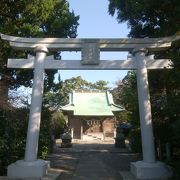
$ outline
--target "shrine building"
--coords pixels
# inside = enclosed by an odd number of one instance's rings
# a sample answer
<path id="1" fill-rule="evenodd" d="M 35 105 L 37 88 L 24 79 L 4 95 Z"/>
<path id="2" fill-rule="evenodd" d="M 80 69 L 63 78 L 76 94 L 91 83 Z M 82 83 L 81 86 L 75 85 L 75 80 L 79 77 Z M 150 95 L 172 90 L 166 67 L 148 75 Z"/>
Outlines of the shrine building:
<path id="1" fill-rule="evenodd" d="M 124 110 L 124 108 L 118 105 L 114 104 L 113 98 L 111 93 L 108 91 L 73 91 L 73 92 L 69 94 L 69 104 L 65 105 L 66 106 L 61 107 L 61 109 L 66 116 L 67 114 L 68 122 L 68 127 L 69 127 L 71 131 L 71 135 L 73 139 L 91 140 L 95 139 L 104 140 L 109 137 L 115 137 L 115 132 L 116 118 L 115 116 L 116 112 L 119 112 Z"/>

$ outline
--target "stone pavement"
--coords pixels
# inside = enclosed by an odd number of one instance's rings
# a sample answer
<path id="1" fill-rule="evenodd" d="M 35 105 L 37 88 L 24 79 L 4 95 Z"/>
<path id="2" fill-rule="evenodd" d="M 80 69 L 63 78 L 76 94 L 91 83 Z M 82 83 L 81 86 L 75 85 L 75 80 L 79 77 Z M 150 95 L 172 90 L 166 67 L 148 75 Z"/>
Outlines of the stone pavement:
<path id="1" fill-rule="evenodd" d="M 128 172 L 130 167 L 130 162 L 138 160 L 139 156 L 136 154 L 129 153 L 127 149 L 115 148 L 114 145 L 114 140 L 110 139 L 104 141 L 99 140 L 85 141 L 73 141 L 73 145 L 72 148 L 61 148 L 60 145 L 61 141 L 57 139 L 56 145 L 54 148 L 54 153 L 50 154 L 47 160 L 51 161 L 51 168 L 48 174 L 44 177 L 39 179 L 39 178 L 34 179 L 30 178 L 14 178 L 0 177 L 0 180 L 135 180 Z"/>
<path id="2" fill-rule="evenodd" d="M 92 141 L 74 141 L 72 148 L 60 148 L 60 141 L 58 141 L 53 154 L 50 155 L 48 159 L 51 161 L 51 167 L 60 171 L 60 176 L 56 179 L 61 180 L 79 180 L 83 179 L 88 180 L 119 180 L 123 179 L 121 174 L 130 177 L 127 173 L 130 167 L 130 162 L 138 160 L 139 156 L 136 154 L 129 153 L 127 149 L 115 148 L 113 140 L 104 141 L 98 140 Z M 125 178 L 130 180 L 132 178 Z"/>

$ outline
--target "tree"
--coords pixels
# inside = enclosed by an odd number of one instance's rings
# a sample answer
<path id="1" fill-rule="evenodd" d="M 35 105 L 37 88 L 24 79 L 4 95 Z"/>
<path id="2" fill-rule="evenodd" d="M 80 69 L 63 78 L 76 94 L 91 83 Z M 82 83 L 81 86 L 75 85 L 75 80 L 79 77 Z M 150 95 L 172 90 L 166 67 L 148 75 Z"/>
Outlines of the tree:
<path id="1" fill-rule="evenodd" d="M 26 140 L 25 139 L 28 120 L 28 116 L 27 109 L 23 108 L 15 109 L 11 108 L 11 109 L 7 111 L 2 114 L 0 112 L 0 175 L 4 175 L 6 173 L 7 167 L 10 163 L 15 162 L 18 158 L 22 159 L 24 155 L 25 145 Z"/>
<path id="2" fill-rule="evenodd" d="M 133 71 L 129 71 L 128 73 L 123 80 L 118 82 L 117 85 L 117 87 L 113 89 L 113 95 L 115 102 L 115 103 L 123 105 L 127 112 L 128 119 L 126 120 L 129 122 L 134 126 L 140 125 L 139 124 L 139 112 L 138 103 L 137 90 L 136 77 L 136 73 Z"/>
<path id="3" fill-rule="evenodd" d="M 67 125 L 66 122 L 67 124 L 65 117 L 62 112 L 56 111 L 54 112 L 53 113 L 51 119 L 51 125 L 50 123 L 51 128 L 51 132 L 55 139 L 59 139 L 60 138 L 60 134 L 63 134 L 66 128 L 67 128 L 66 125 Z"/>
<path id="4" fill-rule="evenodd" d="M 59 107 L 68 103 L 69 95 L 72 91 L 79 90 L 77 91 L 83 90 L 87 91 L 92 90 L 106 90 L 110 89 L 107 86 L 107 82 L 101 80 L 94 83 L 89 82 L 81 78 L 83 77 L 79 76 L 78 77 L 74 77 L 69 79 L 64 80 L 66 81 L 61 81 L 55 85 L 54 86 L 51 91 L 48 91 L 45 95 L 44 100 L 44 104 L 47 108 L 48 107 L 55 109 Z"/>
<path id="5" fill-rule="evenodd" d="M 101 91 L 105 90 L 103 91 L 108 90 L 107 84 L 109 83 L 103 80 L 98 80 L 100 81 L 95 82 L 94 86 L 93 84 L 94 88 L 94 89 L 103 90 Z"/>
<path id="6" fill-rule="evenodd" d="M 137 88 L 136 77 L 136 72 L 134 71 L 129 71 L 128 73 L 122 81 L 117 82 L 117 87 L 113 89 L 112 93 L 116 104 L 121 104 L 124 106 L 125 110 L 124 112 L 120 113 L 120 115 L 119 119 L 131 124 L 133 129 L 132 128 L 129 134 L 128 132 L 128 138 L 130 142 L 131 146 L 131 149 L 135 152 L 141 152 L 141 147 L 140 134 L 141 136 L 140 128 L 140 124 L 138 102 Z"/>
<path id="7" fill-rule="evenodd" d="M 180 2 L 177 0 L 165 0 L 167 1 L 159 0 L 135 0 L 137 1 L 129 0 L 109 0 L 109 11 L 110 15 L 117 15 L 117 19 L 119 23 L 123 22 L 127 22 L 130 29 L 129 37 L 161 37 L 174 35 L 174 34 L 179 32 L 180 31 L 179 27 L 180 11 L 179 6 L 180 8 Z"/>
<path id="8" fill-rule="evenodd" d="M 65 0 L 15 0 L 1 0 L 0 13 L 0 32 L 8 35 L 24 37 L 60 37 L 75 38 L 79 17 L 75 16 L 74 12 L 69 12 L 69 3 Z M 10 57 L 19 57 L 23 58 L 27 56 L 27 54 L 33 54 L 33 52 L 26 51 L 24 52 L 14 50 L 5 42 L 0 39 L 0 175 L 4 175 L 7 169 L 7 165 L 14 162 L 18 159 L 22 159 L 24 155 L 25 144 L 25 140 L 28 118 L 28 113 L 29 109 L 16 106 L 16 108 L 14 108 L 11 103 L 8 107 L 8 90 L 10 89 L 15 90 L 22 85 L 27 87 L 31 87 L 33 82 L 32 80 L 33 74 L 33 70 L 23 70 L 7 69 L 7 59 Z M 50 145 L 51 144 L 50 129 L 51 112 L 47 108 L 42 108 L 42 120 L 40 136 L 38 156 L 43 158 L 47 156 L 51 148 Z M 45 84 L 45 91 L 51 89 L 53 82 L 55 71 L 46 71 Z M 59 54 L 59 52 L 55 52 L 55 56 Z"/>
<path id="9" fill-rule="evenodd" d="M 8 0 L 2 0 L 0 8 L 0 32 L 5 34 L 17 36 L 28 37 L 68 37 L 75 38 L 78 22 L 79 17 L 75 16 L 74 12 L 69 12 L 69 3 L 65 0 L 51 0 L 47 1 L 43 0 L 32 0 L 34 1 L 26 0 L 20 0 L 16 1 Z M 8 89 L 13 89 L 17 88 L 22 85 L 27 86 L 32 86 L 32 82 L 33 72 L 32 70 L 27 71 L 23 70 L 14 70 L 7 69 L 7 59 L 10 57 L 23 57 L 32 52 L 18 52 L 11 49 L 8 44 L 0 40 L 0 89 L 1 98 L 0 99 L 0 109 L 4 109 L 7 105 Z M 50 86 L 45 86 L 45 88 L 50 87 L 53 81 L 53 76 L 56 71 L 46 71 L 47 75 L 45 79 L 45 84 Z"/>
<path id="10" fill-rule="evenodd" d="M 152 109 L 152 114 L 154 125 L 155 136 L 156 140 L 160 141 L 161 146 L 165 146 L 165 143 L 170 142 L 172 147 L 177 143 L 173 140 L 176 139 L 173 132 L 175 127 L 172 128 L 172 124 L 178 124 L 180 113 L 179 107 L 180 105 L 180 78 L 179 80 L 180 68 L 179 60 L 180 56 L 180 51 L 179 47 L 180 41 L 179 39 L 178 41 L 173 43 L 171 49 L 161 52 L 155 52 L 155 58 L 168 58 L 172 59 L 174 65 L 172 70 L 156 70 L 148 72 L 148 78 L 149 82 L 151 99 Z M 176 35 L 180 35 L 180 25 L 179 21 L 180 17 L 180 1 L 176 0 L 165 0 L 167 1 L 159 0 L 138 0 L 134 1 L 130 0 L 109 0 L 109 12 L 111 16 L 117 15 L 117 19 L 119 23 L 123 22 L 127 22 L 130 29 L 129 37 L 140 38 L 146 38 L 162 37 Z M 179 130 L 175 131 L 180 134 Z"/>

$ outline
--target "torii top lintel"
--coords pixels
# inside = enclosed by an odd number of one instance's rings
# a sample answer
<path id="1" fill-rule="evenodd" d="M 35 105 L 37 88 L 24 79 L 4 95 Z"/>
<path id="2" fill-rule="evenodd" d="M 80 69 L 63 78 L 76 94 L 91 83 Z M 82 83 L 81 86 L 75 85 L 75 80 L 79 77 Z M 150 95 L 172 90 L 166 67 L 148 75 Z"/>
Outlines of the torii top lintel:
<path id="1" fill-rule="evenodd" d="M 118 39 L 114 38 L 114 39 L 97 39 L 91 38 L 92 39 L 80 38 L 82 39 L 74 38 L 26 38 L 11 36 L 1 34 L 1 39 L 5 40 L 10 42 L 10 44 L 13 48 L 25 50 L 34 50 L 35 47 L 40 46 L 46 46 L 49 50 L 50 51 L 81 51 L 84 47 L 86 45 L 94 45 L 102 51 L 131 51 L 136 48 L 145 48 L 149 50 L 147 51 L 158 51 L 166 49 L 170 47 L 172 42 L 177 40 L 180 39 L 180 36 L 173 36 L 161 38 L 134 38 L 128 39 L 130 38 Z"/>

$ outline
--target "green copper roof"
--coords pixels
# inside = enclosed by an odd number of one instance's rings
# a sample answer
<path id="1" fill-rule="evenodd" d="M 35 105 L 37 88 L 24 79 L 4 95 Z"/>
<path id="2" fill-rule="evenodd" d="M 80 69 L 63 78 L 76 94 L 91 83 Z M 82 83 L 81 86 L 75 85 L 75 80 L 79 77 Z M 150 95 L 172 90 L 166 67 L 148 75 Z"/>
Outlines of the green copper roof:
<path id="1" fill-rule="evenodd" d="M 74 92 L 69 95 L 69 104 L 62 107 L 61 106 L 61 110 L 66 111 L 73 111 L 74 116 L 75 115 L 82 116 L 111 116 L 115 115 L 112 113 L 115 111 L 120 111 L 124 110 L 121 106 L 115 105 L 113 99 L 112 94 L 107 91 L 105 92 Z"/>

